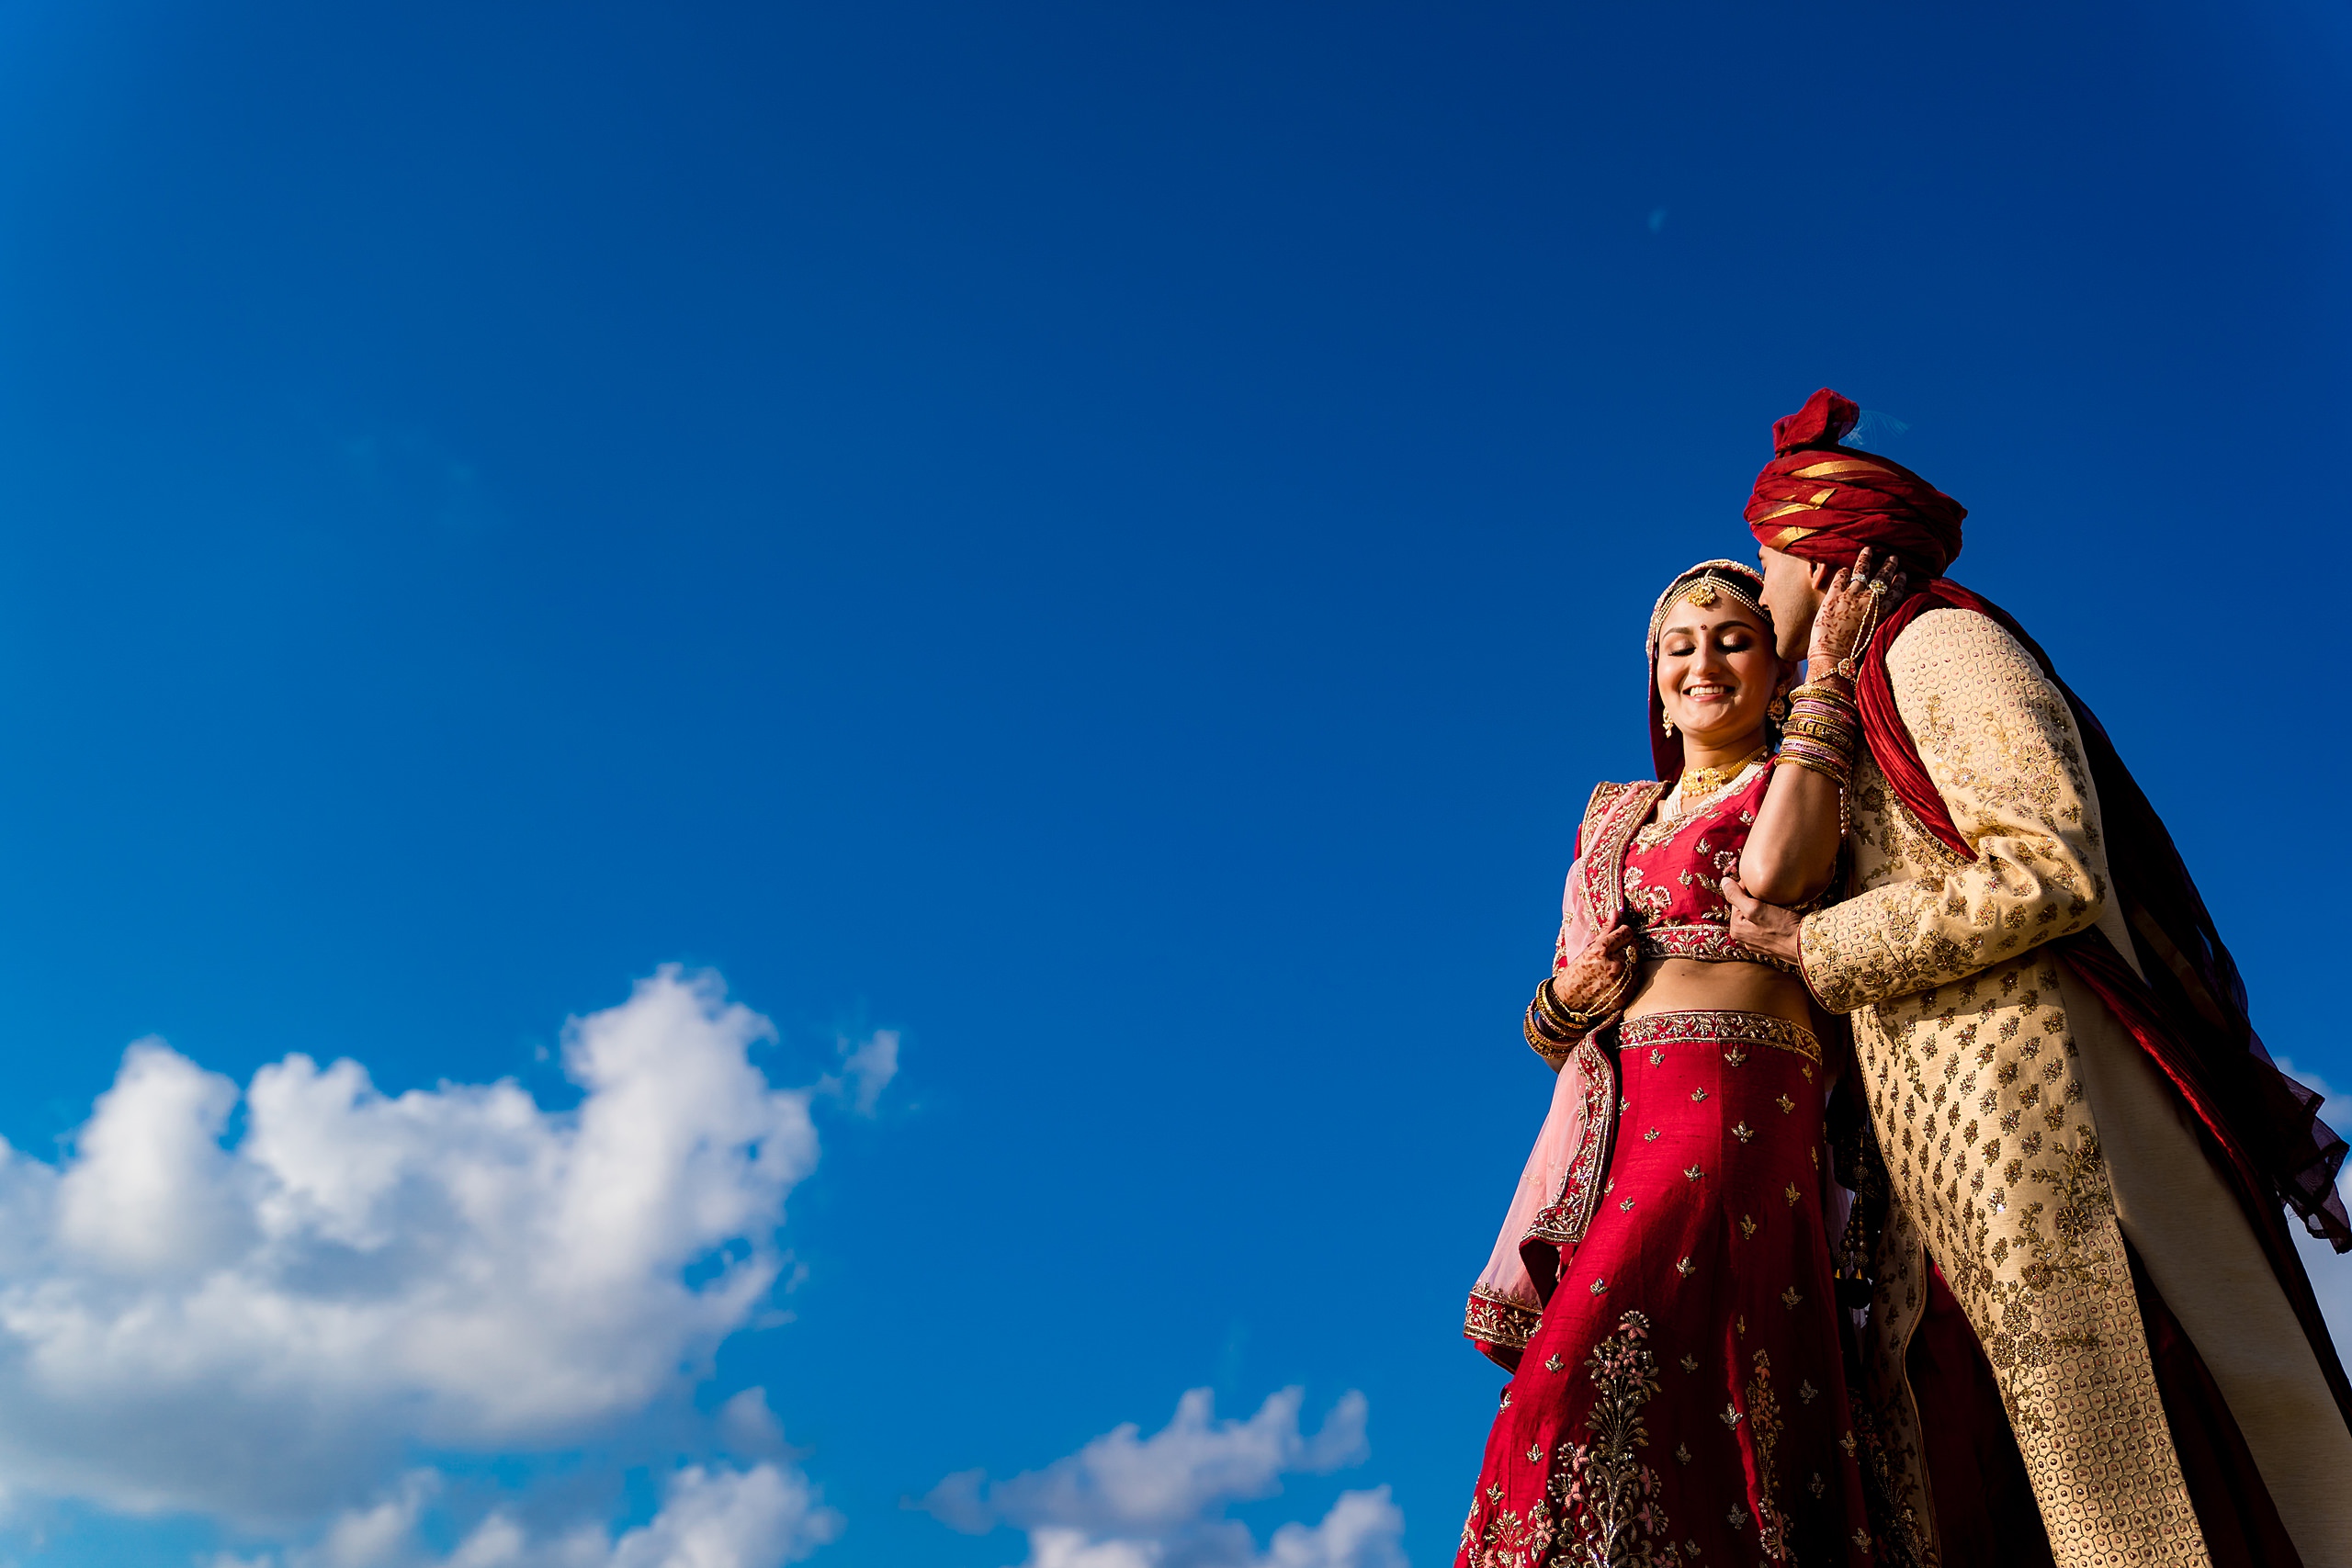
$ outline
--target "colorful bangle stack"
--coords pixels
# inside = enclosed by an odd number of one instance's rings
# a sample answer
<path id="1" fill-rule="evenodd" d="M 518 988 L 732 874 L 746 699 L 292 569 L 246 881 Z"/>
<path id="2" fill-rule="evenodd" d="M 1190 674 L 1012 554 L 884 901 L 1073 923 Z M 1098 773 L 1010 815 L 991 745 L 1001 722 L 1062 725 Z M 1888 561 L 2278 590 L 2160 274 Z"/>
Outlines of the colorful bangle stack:
<path id="1" fill-rule="evenodd" d="M 1600 1008 L 1589 1013 L 1565 1007 L 1554 993 L 1551 976 L 1546 976 L 1529 1005 L 1523 1021 L 1523 1032 L 1530 1046 L 1547 1061 L 1556 1063 L 1606 1019 L 1625 988 L 1623 982 Z"/>
<path id="2" fill-rule="evenodd" d="M 1810 682 L 1789 693 L 1790 715 L 1783 727 L 1782 744 L 1777 759 L 1779 764 L 1801 766 L 1832 780 L 1843 791 L 1850 783 L 1855 743 L 1860 731 L 1859 711 L 1844 682 Z"/>

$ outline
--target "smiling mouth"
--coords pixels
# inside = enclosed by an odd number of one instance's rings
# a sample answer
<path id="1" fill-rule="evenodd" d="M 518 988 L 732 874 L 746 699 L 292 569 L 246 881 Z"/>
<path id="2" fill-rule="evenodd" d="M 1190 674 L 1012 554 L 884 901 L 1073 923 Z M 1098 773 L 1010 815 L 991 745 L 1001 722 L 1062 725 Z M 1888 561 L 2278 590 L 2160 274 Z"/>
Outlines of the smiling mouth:
<path id="1" fill-rule="evenodd" d="M 1701 702 L 1727 699 L 1731 694 L 1729 688 L 1717 684 L 1704 683 L 1687 686 L 1682 689 L 1681 694 L 1687 701 Z"/>

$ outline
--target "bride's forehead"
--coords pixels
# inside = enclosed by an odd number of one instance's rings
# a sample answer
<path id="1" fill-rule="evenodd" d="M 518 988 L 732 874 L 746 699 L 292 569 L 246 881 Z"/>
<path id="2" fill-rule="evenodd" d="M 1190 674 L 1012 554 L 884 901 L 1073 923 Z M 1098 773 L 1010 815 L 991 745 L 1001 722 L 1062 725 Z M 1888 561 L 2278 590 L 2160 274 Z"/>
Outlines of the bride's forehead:
<path id="1" fill-rule="evenodd" d="M 1761 630 L 1765 628 L 1762 618 L 1727 595 L 1718 595 L 1714 605 L 1702 607 L 1682 599 L 1670 606 L 1660 626 L 1660 637 L 1675 631 L 1684 631 L 1702 636 L 1723 626 L 1736 624 Z"/>

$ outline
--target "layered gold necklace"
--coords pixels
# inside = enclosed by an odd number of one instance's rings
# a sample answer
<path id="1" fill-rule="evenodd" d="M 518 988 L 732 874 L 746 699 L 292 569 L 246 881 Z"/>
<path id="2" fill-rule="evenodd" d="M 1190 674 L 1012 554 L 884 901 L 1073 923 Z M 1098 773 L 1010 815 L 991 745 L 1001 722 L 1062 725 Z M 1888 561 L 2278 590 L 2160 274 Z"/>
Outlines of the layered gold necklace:
<path id="1" fill-rule="evenodd" d="M 1696 766 L 1685 768 L 1678 785 L 1678 796 L 1686 801 L 1708 795 L 1726 788 L 1738 774 L 1750 765 L 1769 754 L 1769 746 L 1759 745 L 1756 750 L 1734 763 L 1724 767 Z"/>

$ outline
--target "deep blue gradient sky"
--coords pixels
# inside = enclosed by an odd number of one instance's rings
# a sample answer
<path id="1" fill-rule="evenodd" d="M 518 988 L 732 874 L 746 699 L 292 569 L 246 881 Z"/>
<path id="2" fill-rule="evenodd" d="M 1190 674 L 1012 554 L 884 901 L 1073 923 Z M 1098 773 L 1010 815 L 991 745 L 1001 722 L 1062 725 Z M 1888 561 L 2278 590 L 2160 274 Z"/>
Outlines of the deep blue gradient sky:
<path id="1" fill-rule="evenodd" d="M 1205 1383 L 1238 1415 L 1283 1384 L 1370 1396 L 1370 1463 L 1244 1514 L 1311 1519 L 1340 1485 L 1393 1484 L 1417 1568 L 1448 1558 L 1498 1377 L 1453 1336 L 1549 1085 L 1515 1026 L 1547 953 L 1575 817 L 1594 779 L 1643 773 L 1642 617 L 1673 570 L 1751 547 L 1737 515 L 1774 419 L 1826 382 L 1912 425 L 1885 448 L 1972 507 L 1959 578 L 2019 615 L 2112 729 L 2201 877 L 2274 1052 L 2347 1085 L 2325 827 L 2347 763 L 2336 609 L 2352 340 L 2352 32 L 2337 7 L 1734 6 L 367 4 L 0 0 L 0 1134 L 49 1158 L 142 1034 L 240 1079 L 291 1050 L 358 1058 L 388 1089 L 514 1076 L 551 1104 L 571 1093 L 540 1048 L 665 960 L 711 966 L 785 1031 L 770 1072 L 805 1083 L 842 1033 L 902 1029 L 905 1065 L 875 1122 L 827 1121 L 824 1165 L 793 1198 L 794 1322 L 729 1340 L 699 1399 L 761 1382 L 849 1529 L 819 1562 L 993 1568 L 1022 1551 L 899 1507 L 953 1470 L 1032 1468 Z M 126 1524 L 67 1506 L 0 1528 L 40 1561 L 182 1563 L 218 1538 L 199 1520 Z"/>

